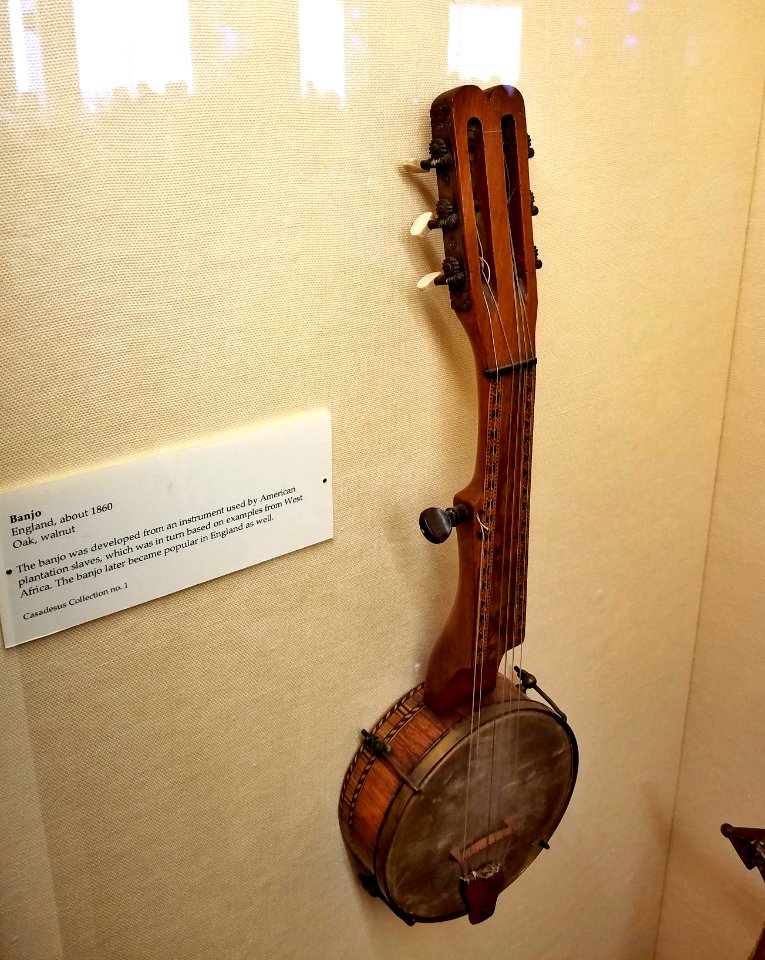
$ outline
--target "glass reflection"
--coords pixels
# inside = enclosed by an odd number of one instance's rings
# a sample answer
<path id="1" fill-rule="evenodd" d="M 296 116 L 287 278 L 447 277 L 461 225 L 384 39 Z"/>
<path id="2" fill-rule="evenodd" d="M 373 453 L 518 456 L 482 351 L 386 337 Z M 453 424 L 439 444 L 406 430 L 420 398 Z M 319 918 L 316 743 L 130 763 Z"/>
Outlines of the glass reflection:
<path id="1" fill-rule="evenodd" d="M 517 83 L 520 71 L 520 57 L 522 26 L 522 7 L 515 5 L 490 5 L 457 2 L 450 5 L 447 63 L 449 73 L 456 73 L 460 79 L 484 82 L 496 81 L 512 85 Z"/>
<path id="2" fill-rule="evenodd" d="M 299 88 L 313 109 L 332 110 L 356 100 L 376 79 L 376 60 L 389 34 L 378 44 L 383 18 L 368 16 L 366 0 L 301 0 L 281 6 L 275 18 L 258 19 L 257 4 L 243 0 L 158 0 L 62 0 L 58 14 L 37 17 L 42 0 L 7 0 L 16 91 L 36 94 L 51 112 L 82 102 L 86 113 L 128 114 L 132 107 L 172 99 L 189 116 L 202 109 L 200 104 L 182 104 L 183 95 L 197 91 L 207 98 L 215 91 L 228 97 L 253 96 L 276 75 L 283 77 L 288 95 Z M 519 77 L 523 9 L 521 3 L 457 0 L 446 5 L 436 31 L 440 47 L 446 46 L 447 71 L 461 82 L 515 84 Z M 9 76 L 10 84 L 0 91 L 12 111 L 23 107 L 6 99 L 15 81 Z M 42 100 L 46 84 L 50 99 Z"/>
<path id="3" fill-rule="evenodd" d="M 40 36 L 37 28 L 37 0 L 9 0 L 8 12 L 13 62 L 16 87 L 18 93 L 33 93 L 42 94 L 44 90 L 44 77 Z"/>
<path id="4" fill-rule="evenodd" d="M 73 0 L 73 8 L 79 84 L 85 104 L 94 109 L 118 90 L 126 89 L 135 97 L 141 84 L 162 95 L 168 84 L 184 83 L 190 94 L 193 88 L 188 0 L 113 0 L 109 4 L 99 0 Z"/>
<path id="5" fill-rule="evenodd" d="M 335 93 L 339 96 L 341 103 L 345 104 L 345 17 L 343 0 L 299 0 L 299 13 L 300 77 L 301 91 L 304 95 L 312 89 L 321 94 Z"/>

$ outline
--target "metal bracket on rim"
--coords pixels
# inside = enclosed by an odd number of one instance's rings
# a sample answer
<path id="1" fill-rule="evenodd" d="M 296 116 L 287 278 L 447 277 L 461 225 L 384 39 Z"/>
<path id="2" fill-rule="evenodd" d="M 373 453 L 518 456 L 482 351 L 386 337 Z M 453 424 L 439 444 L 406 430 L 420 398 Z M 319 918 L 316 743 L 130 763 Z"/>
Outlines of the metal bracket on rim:
<path id="1" fill-rule="evenodd" d="M 364 744 L 371 752 L 385 761 L 402 781 L 416 794 L 421 793 L 421 789 L 412 782 L 410 778 L 406 775 L 390 757 L 391 746 L 381 738 L 362 728 L 361 735 Z"/>
<path id="2" fill-rule="evenodd" d="M 538 686 L 536 677 L 532 674 L 519 666 L 515 666 L 514 670 L 518 677 L 524 693 L 529 689 L 535 690 L 538 695 L 560 716 L 563 721 L 567 721 L 567 716 L 547 694 Z"/>

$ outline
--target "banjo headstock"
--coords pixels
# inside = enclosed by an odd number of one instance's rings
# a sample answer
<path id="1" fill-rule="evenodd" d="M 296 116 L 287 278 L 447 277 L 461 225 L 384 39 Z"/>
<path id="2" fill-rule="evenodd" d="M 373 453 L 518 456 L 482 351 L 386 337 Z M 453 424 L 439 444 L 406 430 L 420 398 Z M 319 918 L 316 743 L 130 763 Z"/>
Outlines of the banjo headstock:
<path id="1" fill-rule="evenodd" d="M 498 86 L 484 92 L 476 86 L 462 86 L 437 97 L 431 109 L 432 134 L 430 157 L 420 165 L 436 171 L 439 198 L 435 217 L 427 226 L 442 229 L 445 255 L 442 273 L 434 283 L 449 286 L 451 302 L 469 336 L 479 364 L 488 371 L 530 360 L 534 356 L 537 303 L 536 269 L 541 267 L 533 241 L 531 218 L 537 211 L 530 189 L 528 161 L 533 152 L 527 130 L 523 97 L 514 87 Z"/>

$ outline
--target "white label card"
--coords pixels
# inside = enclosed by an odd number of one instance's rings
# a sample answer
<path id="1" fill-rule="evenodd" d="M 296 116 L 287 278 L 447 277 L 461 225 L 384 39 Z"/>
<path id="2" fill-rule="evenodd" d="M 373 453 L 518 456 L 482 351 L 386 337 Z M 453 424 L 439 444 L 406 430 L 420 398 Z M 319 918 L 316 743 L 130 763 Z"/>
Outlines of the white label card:
<path id="1" fill-rule="evenodd" d="M 319 411 L 266 426 L 249 433 L 0 494 L 0 615 L 6 648 L 42 637 L 331 538 L 333 534 L 331 459 L 331 417 L 328 411 Z"/>

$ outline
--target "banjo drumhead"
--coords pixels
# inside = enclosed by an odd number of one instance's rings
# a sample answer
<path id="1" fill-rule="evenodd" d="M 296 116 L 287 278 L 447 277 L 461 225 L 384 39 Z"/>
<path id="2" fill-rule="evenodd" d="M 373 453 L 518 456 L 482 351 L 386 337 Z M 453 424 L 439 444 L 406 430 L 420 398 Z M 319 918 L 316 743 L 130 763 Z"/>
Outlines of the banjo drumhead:
<path id="1" fill-rule="evenodd" d="M 573 734 L 558 716 L 528 700 L 520 706 L 516 701 L 459 739 L 421 780 L 421 793 L 411 795 L 397 818 L 382 866 L 387 894 L 400 910 L 419 919 L 435 919 L 466 913 L 458 884 L 463 870 L 451 851 L 474 850 L 468 864 L 474 869 L 491 862 L 502 863 L 505 887 L 514 880 L 542 850 L 539 842 L 548 840 L 565 811 L 576 778 L 577 752 Z M 481 839 L 497 838 L 481 851 Z M 469 761 L 471 774 L 466 784 Z"/>

